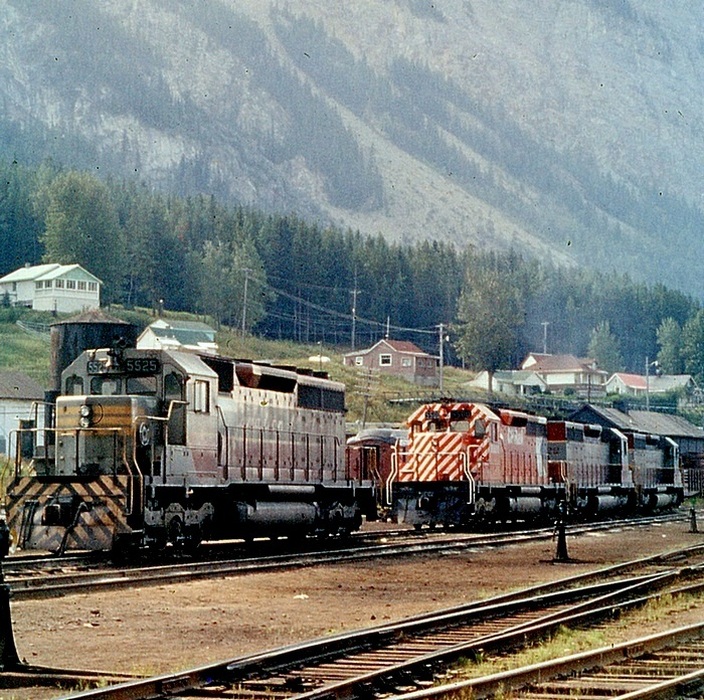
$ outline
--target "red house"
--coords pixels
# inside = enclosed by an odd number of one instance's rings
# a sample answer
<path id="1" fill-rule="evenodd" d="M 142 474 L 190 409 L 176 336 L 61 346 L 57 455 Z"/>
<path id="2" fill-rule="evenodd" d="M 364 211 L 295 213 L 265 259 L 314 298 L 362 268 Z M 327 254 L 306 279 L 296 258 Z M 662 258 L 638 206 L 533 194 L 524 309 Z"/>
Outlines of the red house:
<path id="1" fill-rule="evenodd" d="M 383 339 L 370 348 L 346 353 L 343 357 L 343 365 L 377 370 L 383 373 L 398 376 L 416 384 L 427 386 L 435 386 L 439 384 L 438 368 L 438 358 L 423 351 L 412 342 Z"/>

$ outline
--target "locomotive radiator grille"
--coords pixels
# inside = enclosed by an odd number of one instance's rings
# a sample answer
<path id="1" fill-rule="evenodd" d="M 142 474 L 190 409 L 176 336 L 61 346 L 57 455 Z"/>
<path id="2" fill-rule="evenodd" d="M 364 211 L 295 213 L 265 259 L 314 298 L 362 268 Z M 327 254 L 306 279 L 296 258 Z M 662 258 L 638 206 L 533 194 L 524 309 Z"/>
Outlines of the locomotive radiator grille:
<path id="1" fill-rule="evenodd" d="M 461 434 L 446 433 L 442 434 L 432 433 L 416 437 L 413 444 L 413 450 L 407 454 L 406 462 L 399 472 L 399 481 L 433 481 L 437 480 L 456 481 L 464 478 L 463 464 L 461 455 L 465 447 L 463 443 Z"/>
<path id="2" fill-rule="evenodd" d="M 433 404 L 425 406 L 414 413 L 408 420 L 409 425 L 418 424 L 422 429 L 412 433 L 407 452 L 403 455 L 402 464 L 399 474 L 399 481 L 457 481 L 466 479 L 466 465 L 470 463 L 468 451 L 473 450 L 473 463 L 480 463 L 488 459 L 490 443 L 486 436 L 475 438 L 477 422 L 480 421 L 485 425 L 495 418 L 481 405 L 460 403 L 461 404 Z M 429 430 L 430 423 L 437 423 L 439 430 Z"/>
<path id="3" fill-rule="evenodd" d="M 7 498 L 8 523 L 17 546 L 21 548 L 41 549 L 54 552 L 70 549 L 105 550 L 112 547 L 114 534 L 129 531 L 125 513 L 129 478 L 125 476 L 102 476 L 90 481 L 63 483 L 38 481 L 35 477 L 22 477 L 14 481 L 8 489 Z"/>

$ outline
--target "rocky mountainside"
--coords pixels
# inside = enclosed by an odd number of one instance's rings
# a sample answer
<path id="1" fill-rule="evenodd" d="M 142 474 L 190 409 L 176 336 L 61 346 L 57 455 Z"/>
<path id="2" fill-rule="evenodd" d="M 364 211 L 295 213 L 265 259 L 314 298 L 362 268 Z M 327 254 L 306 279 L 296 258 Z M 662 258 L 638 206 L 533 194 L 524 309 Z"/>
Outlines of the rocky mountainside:
<path id="1" fill-rule="evenodd" d="M 224 201 L 303 216 L 395 240 L 442 239 L 484 248 L 513 249 L 560 263 L 596 266 L 669 285 L 699 296 L 704 290 L 698 264 L 704 250 L 702 99 L 704 68 L 701 7 L 696 3 L 662 3 L 655 0 L 532 0 L 358 0 L 352 4 L 321 0 L 101 0 L 0 0 L 3 40 L 0 44 L 0 149 L 21 162 L 36 163 L 46 158 L 101 174 L 128 177 L 181 195 L 209 191 Z"/>

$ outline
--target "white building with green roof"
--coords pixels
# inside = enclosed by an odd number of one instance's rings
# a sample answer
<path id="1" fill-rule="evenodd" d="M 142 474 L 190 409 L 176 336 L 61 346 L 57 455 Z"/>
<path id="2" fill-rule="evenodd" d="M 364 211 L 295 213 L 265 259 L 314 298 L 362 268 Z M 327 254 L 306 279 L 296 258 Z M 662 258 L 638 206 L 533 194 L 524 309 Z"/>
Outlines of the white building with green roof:
<path id="1" fill-rule="evenodd" d="M 39 310 L 63 313 L 73 313 L 100 308 L 101 280 L 77 264 L 62 265 L 55 263 L 23 267 L 0 278 L 0 300 L 7 299 L 12 306 L 23 306 Z"/>

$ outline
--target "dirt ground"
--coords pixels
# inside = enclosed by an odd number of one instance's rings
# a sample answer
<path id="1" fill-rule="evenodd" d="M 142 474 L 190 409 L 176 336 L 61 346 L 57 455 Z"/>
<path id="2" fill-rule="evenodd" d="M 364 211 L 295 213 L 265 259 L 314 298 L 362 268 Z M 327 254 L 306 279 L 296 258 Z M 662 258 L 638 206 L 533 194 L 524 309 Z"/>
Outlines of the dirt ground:
<path id="1" fill-rule="evenodd" d="M 616 530 L 605 533 L 567 538 L 571 563 L 554 564 L 555 542 L 526 544 L 440 556 L 417 556 L 317 567 L 123 591 L 84 594 L 42 601 L 19 601 L 11 603 L 17 650 L 28 663 L 67 668 L 98 669 L 151 675 L 191 667 L 312 638 L 373 625 L 445 607 L 655 553 L 704 542 L 704 534 L 689 533 L 689 521 Z M 0 700 L 17 696 L 0 690 Z"/>

